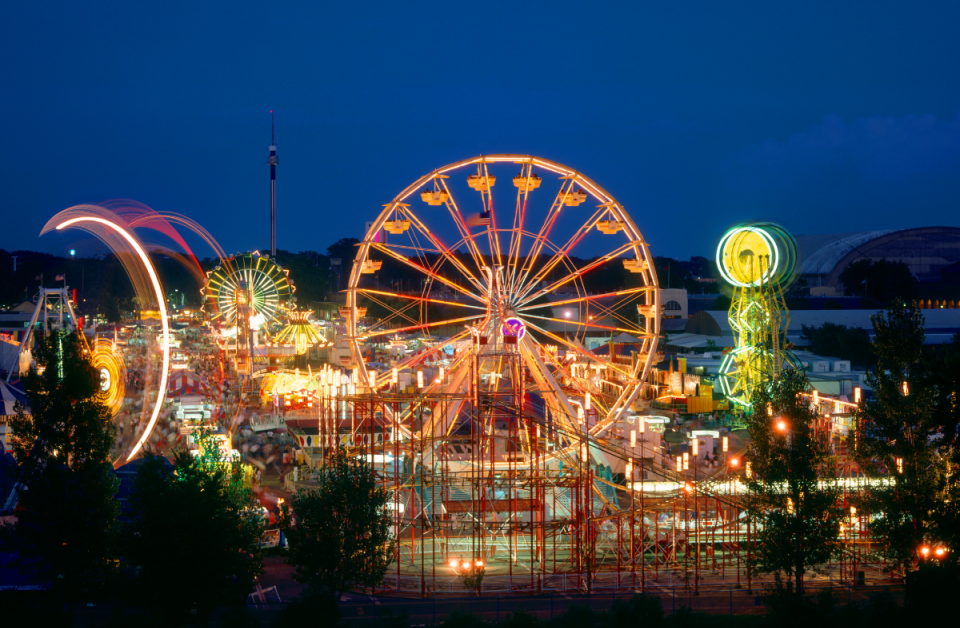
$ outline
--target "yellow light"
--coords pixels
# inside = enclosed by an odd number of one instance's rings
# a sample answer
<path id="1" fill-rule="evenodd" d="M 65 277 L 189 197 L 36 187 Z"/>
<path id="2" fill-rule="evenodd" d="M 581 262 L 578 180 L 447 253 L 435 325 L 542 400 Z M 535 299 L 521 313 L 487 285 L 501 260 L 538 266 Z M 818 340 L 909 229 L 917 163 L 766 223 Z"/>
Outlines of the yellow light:
<path id="1" fill-rule="evenodd" d="M 683 469 L 683 464 L 682 457 L 678 456 L 676 460 L 676 470 L 679 474 Z"/>
<path id="2" fill-rule="evenodd" d="M 424 383 L 423 372 L 422 370 L 418 370 L 417 373 L 417 385 L 420 390 L 424 387 Z"/>
<path id="3" fill-rule="evenodd" d="M 391 384 L 395 386 L 398 384 L 398 371 L 397 367 L 392 369 Z"/>
<path id="4" fill-rule="evenodd" d="M 945 553 L 945 549 L 941 547 L 937 547 L 935 551 L 936 556 L 940 557 L 944 555 Z"/>
<path id="5" fill-rule="evenodd" d="M 451 559 L 449 562 L 449 566 L 452 568 L 456 568 L 458 564 L 458 561 L 455 559 Z"/>
<path id="6" fill-rule="evenodd" d="M 787 430 L 787 426 L 784 420 L 779 420 L 776 425 L 776 429 L 781 432 L 785 432 Z"/>
<path id="7" fill-rule="evenodd" d="M 646 421 L 644 417 L 638 417 L 638 425 L 639 431 L 641 434 L 646 432 L 645 431 Z"/>
<path id="8" fill-rule="evenodd" d="M 737 467 L 739 463 L 739 462 L 738 458 L 735 457 L 731 459 L 730 463 L 732 467 Z"/>
<path id="9" fill-rule="evenodd" d="M 369 383 L 371 389 L 376 389 L 377 371 L 370 371 L 368 375 Z"/>
<path id="10" fill-rule="evenodd" d="M 851 517 L 855 517 L 857 513 L 857 510 L 855 506 L 851 506 L 850 509 L 850 515 Z"/>
<path id="11" fill-rule="evenodd" d="M 908 396 L 909 392 L 908 382 L 904 381 L 902 385 L 903 392 L 904 396 Z"/>
<path id="12" fill-rule="evenodd" d="M 745 475 L 747 479 L 751 479 L 752 477 L 752 464 L 749 460 L 748 462 L 747 460 L 745 470 Z"/>
<path id="13" fill-rule="evenodd" d="M 930 550 L 930 548 L 926 546 L 922 546 L 920 550 L 921 554 L 925 557 L 929 554 Z"/>
<path id="14" fill-rule="evenodd" d="M 585 409 L 590 411 L 591 407 L 591 393 L 587 392 L 585 398 Z"/>
<path id="15" fill-rule="evenodd" d="M 816 388 L 813 391 L 813 404 L 818 406 L 819 402 L 819 392 Z"/>
<path id="16" fill-rule="evenodd" d="M 438 378 L 441 382 L 444 380 L 445 376 L 445 370 L 442 364 L 439 368 L 439 374 Z"/>
<path id="17" fill-rule="evenodd" d="M 692 442 L 692 453 L 694 457 L 697 457 L 699 453 L 699 442 L 698 438 L 694 438 Z"/>
<path id="18" fill-rule="evenodd" d="M 169 338 L 170 334 L 167 317 L 167 311 L 163 292 L 155 270 L 150 260 L 138 242 L 124 229 L 112 222 L 98 217 L 89 216 L 75 218 L 65 221 L 55 228 L 59 230 L 82 221 L 89 221 L 102 224 L 118 232 L 134 249 L 141 260 L 150 278 L 154 288 L 158 304 L 162 328 L 163 338 Z M 169 342 L 162 342 L 163 363 L 157 397 L 152 415 L 142 435 L 127 458 L 128 463 L 138 454 L 146 440 L 151 435 L 166 396 L 169 365 Z"/>
<path id="19" fill-rule="evenodd" d="M 729 438 L 725 435 L 722 439 L 722 452 L 727 454 L 728 450 L 729 442 Z"/>
<path id="20" fill-rule="evenodd" d="M 477 560 L 476 562 L 476 566 L 478 567 L 482 567 L 483 565 L 483 561 L 481 560 Z"/>
<path id="21" fill-rule="evenodd" d="M 859 387 L 855 387 L 854 392 L 854 400 L 856 404 L 859 404 L 861 400 L 861 388 Z"/>
<path id="22" fill-rule="evenodd" d="M 585 443 L 581 449 L 581 456 L 582 462 L 586 463 L 588 459 L 588 447 Z"/>
<path id="23" fill-rule="evenodd" d="M 470 565 L 469 561 L 465 561 L 461 564 L 464 569 L 468 569 L 470 566 Z"/>
<path id="24" fill-rule="evenodd" d="M 689 456 L 686 452 L 682 454 L 683 466 L 683 470 L 689 470 Z"/>
<path id="25" fill-rule="evenodd" d="M 635 430 L 631 430 L 630 435 L 630 444 L 631 448 L 635 448 L 636 446 L 636 439 L 637 433 Z"/>

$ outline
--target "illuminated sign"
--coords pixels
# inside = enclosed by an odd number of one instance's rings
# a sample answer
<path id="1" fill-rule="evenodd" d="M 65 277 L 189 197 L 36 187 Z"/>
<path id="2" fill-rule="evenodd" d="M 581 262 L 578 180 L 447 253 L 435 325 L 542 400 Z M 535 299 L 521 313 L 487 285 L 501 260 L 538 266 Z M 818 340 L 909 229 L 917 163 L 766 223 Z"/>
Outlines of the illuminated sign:
<path id="1" fill-rule="evenodd" d="M 516 318 L 512 317 L 506 319 L 502 327 L 502 334 L 505 336 L 511 336 L 515 337 L 519 340 L 523 338 L 525 334 L 525 326 L 523 322 Z"/>

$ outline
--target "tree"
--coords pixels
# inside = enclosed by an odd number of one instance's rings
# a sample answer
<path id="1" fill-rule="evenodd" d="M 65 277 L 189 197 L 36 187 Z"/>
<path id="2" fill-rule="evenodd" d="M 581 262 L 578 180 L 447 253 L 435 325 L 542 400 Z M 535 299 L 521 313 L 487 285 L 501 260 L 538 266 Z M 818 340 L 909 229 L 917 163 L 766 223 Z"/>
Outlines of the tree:
<path id="1" fill-rule="evenodd" d="M 353 586 L 372 587 L 381 582 L 393 557 L 395 541 L 390 533 L 391 517 L 386 508 L 388 499 L 386 491 L 377 485 L 371 465 L 361 456 L 351 456 L 342 448 L 332 454 L 325 466 L 321 468 L 317 489 L 300 489 L 291 500 L 291 512 L 284 507 L 282 523 L 289 545 L 288 563 L 296 567 L 294 579 L 306 585 L 311 592 L 319 592 L 339 600 L 341 594 Z"/>
<path id="2" fill-rule="evenodd" d="M 885 306 L 889 306 L 899 299 L 909 302 L 917 297 L 917 281 L 907 264 L 901 261 L 880 260 L 875 262 L 869 259 L 861 259 L 850 264 L 839 274 L 839 279 L 844 285 L 846 294 L 860 296 L 876 301 Z"/>
<path id="3" fill-rule="evenodd" d="M 205 617 L 217 606 L 243 604 L 263 569 L 259 546 L 265 527 L 265 517 L 250 488 L 244 485 L 240 463 L 227 461 L 213 434 L 202 431 L 198 434 L 199 456 L 183 449 L 176 451 L 172 466 L 167 459 L 148 452 L 140 461 L 130 498 L 131 522 L 127 536 L 127 562 L 137 570 L 136 587 L 144 604 L 171 614 L 175 620 L 183 620 L 191 610 Z M 182 552 L 190 561 L 188 565 L 170 558 L 173 552 Z"/>
<path id="4" fill-rule="evenodd" d="M 757 524 L 759 546 L 754 553 L 751 568 L 754 572 L 775 574 L 778 584 L 783 576 L 795 582 L 797 595 L 803 593 L 805 574 L 825 562 L 839 550 L 840 511 L 837 506 L 839 491 L 835 483 L 820 481 L 834 478 L 828 471 L 829 448 L 827 435 L 816 431 L 816 414 L 800 396 L 810 387 L 801 370 L 787 370 L 767 388 L 758 388 L 753 399 L 754 412 L 746 422 L 752 443 L 747 456 L 753 475 L 746 480 L 748 491 L 746 500 L 749 517 Z"/>
<path id="5" fill-rule="evenodd" d="M 339 286 L 334 285 L 333 289 L 338 290 L 345 286 L 348 279 L 352 271 L 353 263 L 357 253 L 357 244 L 359 244 L 359 240 L 355 238 L 350 237 L 346 238 L 342 238 L 333 244 L 327 247 L 327 251 L 328 255 L 331 259 L 331 270 L 334 270 L 333 259 L 340 259 L 340 272 L 342 273 Z"/>
<path id="6" fill-rule="evenodd" d="M 872 362 L 872 352 L 869 334 L 862 328 L 848 328 L 844 325 L 827 322 L 819 327 L 802 325 L 802 335 L 810 344 L 810 350 L 816 354 L 826 356 L 835 356 L 858 365 L 869 366 Z"/>
<path id="7" fill-rule="evenodd" d="M 899 303 L 885 313 L 873 316 L 876 367 L 868 372 L 865 383 L 873 390 L 872 398 L 864 401 L 857 410 L 858 442 L 854 454 L 861 468 L 869 477 L 885 479 L 893 483 L 877 483 L 863 502 L 871 514 L 871 529 L 884 543 L 883 550 L 889 561 L 905 569 L 921 558 L 920 549 L 923 545 L 941 543 L 957 535 L 957 478 L 951 471 L 950 456 L 954 453 L 952 435 L 943 433 L 943 416 L 951 414 L 957 382 L 951 386 L 924 355 L 924 325 L 920 310 Z"/>
<path id="8" fill-rule="evenodd" d="M 68 601 L 80 593 L 100 588 L 112 574 L 116 550 L 118 507 L 114 497 L 117 483 L 108 460 L 110 448 L 115 438 L 115 429 L 99 388 L 99 373 L 85 357 L 82 341 L 75 333 L 52 332 L 40 341 L 36 355 L 37 366 L 22 378 L 30 410 L 18 405 L 17 414 L 10 422 L 13 448 L 18 462 L 18 493 L 20 510 L 16 523 L 4 525 L 0 533 L 0 545 L 16 554 L 15 564 L 41 582 L 49 585 Z"/>

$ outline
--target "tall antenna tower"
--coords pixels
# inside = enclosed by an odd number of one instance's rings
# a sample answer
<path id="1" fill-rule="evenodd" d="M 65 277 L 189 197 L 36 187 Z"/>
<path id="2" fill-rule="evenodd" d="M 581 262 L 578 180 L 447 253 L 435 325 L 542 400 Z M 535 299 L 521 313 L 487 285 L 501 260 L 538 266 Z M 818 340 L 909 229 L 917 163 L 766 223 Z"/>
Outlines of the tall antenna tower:
<path id="1" fill-rule="evenodd" d="M 274 113 L 271 109 L 271 144 L 269 147 L 269 153 L 268 162 L 270 166 L 270 244 L 271 258 L 276 258 L 276 168 L 278 164 L 278 157 L 276 153 L 275 137 L 274 132 Z"/>

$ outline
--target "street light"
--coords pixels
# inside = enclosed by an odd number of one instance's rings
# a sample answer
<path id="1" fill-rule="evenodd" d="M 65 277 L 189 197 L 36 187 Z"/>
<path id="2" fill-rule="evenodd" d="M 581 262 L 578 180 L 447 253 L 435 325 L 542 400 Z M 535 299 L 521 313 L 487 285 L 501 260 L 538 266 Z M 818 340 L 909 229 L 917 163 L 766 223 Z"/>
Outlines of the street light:
<path id="1" fill-rule="evenodd" d="M 776 425 L 776 429 L 781 432 L 786 432 L 787 430 L 787 426 L 785 421 L 781 419 L 777 421 Z"/>

